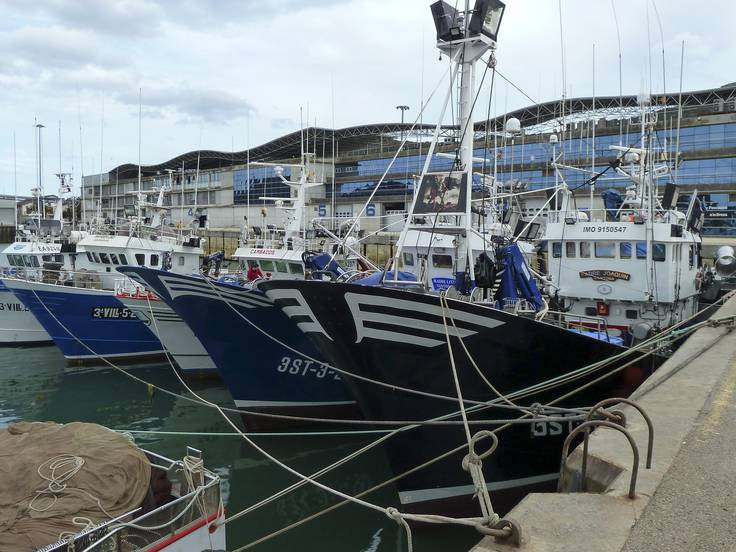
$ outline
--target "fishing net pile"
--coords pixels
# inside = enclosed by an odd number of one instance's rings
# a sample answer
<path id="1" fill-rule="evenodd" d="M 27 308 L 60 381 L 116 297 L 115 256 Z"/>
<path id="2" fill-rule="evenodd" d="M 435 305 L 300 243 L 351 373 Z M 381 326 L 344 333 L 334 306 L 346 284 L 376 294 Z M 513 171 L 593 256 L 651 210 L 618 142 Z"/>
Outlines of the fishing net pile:
<path id="1" fill-rule="evenodd" d="M 126 437 L 95 424 L 77 422 L 66 424 L 39 422 L 19 422 L 0 430 L 0 551 L 17 552 L 32 551 L 58 541 L 62 537 L 80 532 L 89 524 L 97 524 L 122 515 L 141 506 L 147 496 L 151 474 L 151 466 L 145 454 Z"/>

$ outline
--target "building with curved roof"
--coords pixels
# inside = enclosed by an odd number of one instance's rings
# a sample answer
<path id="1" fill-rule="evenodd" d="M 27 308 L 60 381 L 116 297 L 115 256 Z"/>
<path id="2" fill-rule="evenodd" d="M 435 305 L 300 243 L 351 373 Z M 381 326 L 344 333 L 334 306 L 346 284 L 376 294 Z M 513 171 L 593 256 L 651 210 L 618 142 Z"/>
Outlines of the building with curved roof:
<path id="1" fill-rule="evenodd" d="M 266 212 L 263 223 L 279 217 L 271 201 L 261 201 L 259 197 L 288 197 L 290 192 L 269 167 L 247 165 L 247 161 L 292 162 L 299 159 L 303 148 L 312 153 L 314 177 L 326 184 L 309 192 L 315 216 L 349 217 L 357 214 L 380 180 L 384 178 L 372 204 L 366 210 L 370 215 L 362 226 L 368 229 L 380 229 L 383 219 L 404 211 L 411 198 L 415 175 L 420 173 L 435 125 L 412 125 L 408 123 L 380 123 L 333 129 L 311 127 L 290 133 L 243 152 L 223 152 L 204 150 L 187 152 L 159 164 L 141 167 L 143 190 L 149 192 L 172 179 L 166 202 L 171 206 L 171 220 L 187 219 L 191 210 L 206 210 L 212 227 L 237 229 L 248 214 Z M 549 133 L 558 133 L 567 164 L 601 170 L 615 157 L 610 145 L 634 145 L 640 136 L 637 95 L 584 97 L 534 104 L 475 124 L 475 156 L 485 161 L 477 163 L 476 170 L 488 173 L 496 166 L 499 179 L 531 191 L 548 186 L 555 178 L 548 165 L 551 154 Z M 650 100 L 658 114 L 657 139 L 673 160 L 679 150 L 677 169 L 673 175 L 681 189 L 681 199 L 696 190 L 710 208 L 705 232 L 717 235 L 736 235 L 736 82 L 715 89 L 655 95 Z M 126 163 L 104 174 L 85 177 L 83 196 L 87 213 L 100 209 L 108 218 L 122 217 L 126 203 L 130 203 L 137 188 L 138 165 Z M 455 126 L 441 126 L 439 152 L 455 152 Z M 530 194 L 522 207 L 526 214 L 537 212 L 543 201 L 541 194 Z M 454 159 L 435 155 L 430 164 L 431 170 L 449 170 Z M 501 132 L 505 121 L 513 117 L 519 120 L 523 131 L 515 135 Z M 584 185 L 585 177 L 581 172 L 571 172 L 565 176 L 571 186 Z M 600 179 L 597 188 L 622 186 L 622 181 Z M 392 162 L 403 136 L 408 143 Z"/>

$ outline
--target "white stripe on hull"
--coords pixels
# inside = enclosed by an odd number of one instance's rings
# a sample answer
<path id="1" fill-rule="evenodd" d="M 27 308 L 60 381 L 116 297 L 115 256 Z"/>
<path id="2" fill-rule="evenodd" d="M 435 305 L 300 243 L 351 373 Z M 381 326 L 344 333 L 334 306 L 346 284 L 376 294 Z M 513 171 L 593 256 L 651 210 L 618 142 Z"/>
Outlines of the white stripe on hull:
<path id="1" fill-rule="evenodd" d="M 162 349 L 157 350 L 136 352 L 131 353 L 99 354 L 73 355 L 65 356 L 66 359 L 71 360 L 85 360 L 97 358 L 102 358 L 111 359 L 115 358 L 142 357 L 158 355 L 162 355 L 166 352 Z"/>
<path id="2" fill-rule="evenodd" d="M 443 499 L 474 494 L 475 490 L 473 484 L 465 485 L 407 491 L 400 492 L 399 497 L 402 505 Z M 552 481 L 558 478 L 559 474 L 558 472 L 536 476 L 487 483 L 487 487 L 489 491 L 495 491 L 527 486 Z"/>
<path id="3" fill-rule="evenodd" d="M 439 304 L 428 304 L 421 302 L 359 293 L 347 292 L 344 297 L 353 317 L 356 330 L 356 343 L 360 343 L 365 338 L 404 343 L 409 343 L 425 347 L 435 347 L 446 343 L 446 328 L 442 323 L 430 321 L 412 316 L 415 313 L 429 314 L 441 320 L 444 312 Z M 449 332 L 452 337 L 458 334 L 463 338 L 474 335 L 484 329 L 496 327 L 505 324 L 502 321 L 454 309 L 449 307 L 445 312 Z M 420 330 L 434 335 L 436 337 L 419 336 L 401 330 L 405 329 Z M 384 312 L 374 312 L 361 310 L 363 305 L 383 307 Z M 392 330 L 369 327 L 365 323 L 379 323 L 392 326 Z M 458 326 L 456 330 L 452 325 L 452 320 L 474 325 L 474 329 Z"/>
<path id="4" fill-rule="evenodd" d="M 321 402 L 307 401 L 303 402 L 293 401 L 259 401 L 235 400 L 236 407 L 243 408 L 263 407 L 267 408 L 288 407 L 310 407 L 331 406 L 352 405 L 356 403 L 353 401 L 333 401 Z"/>

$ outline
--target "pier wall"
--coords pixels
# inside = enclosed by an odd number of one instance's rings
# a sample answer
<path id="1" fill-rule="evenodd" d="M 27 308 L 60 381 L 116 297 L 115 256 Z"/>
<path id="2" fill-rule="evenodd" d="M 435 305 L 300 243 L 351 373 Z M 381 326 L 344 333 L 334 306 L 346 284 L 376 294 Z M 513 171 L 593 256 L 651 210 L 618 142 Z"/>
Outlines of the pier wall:
<path id="1" fill-rule="evenodd" d="M 733 529 L 736 516 L 736 332 L 722 326 L 703 328 L 694 333 L 662 367 L 646 381 L 633 397 L 652 418 L 655 430 L 652 469 L 646 469 L 647 427 L 640 415 L 631 407 L 620 408 L 626 415 L 628 429 L 638 445 L 640 460 L 635 500 L 628 497 L 632 465 L 632 450 L 622 433 L 604 428 L 596 430 L 590 438 L 589 487 L 602 492 L 535 493 L 529 495 L 507 515 L 521 524 L 522 547 L 499 544 L 491 537 L 484 538 L 471 552 L 557 552 L 602 552 L 666 550 L 671 551 L 705 551 L 736 550 L 736 533 Z M 581 445 L 569 456 L 566 478 L 570 487 L 580 478 Z M 732 298 L 714 314 L 713 319 L 736 314 L 736 298 Z"/>

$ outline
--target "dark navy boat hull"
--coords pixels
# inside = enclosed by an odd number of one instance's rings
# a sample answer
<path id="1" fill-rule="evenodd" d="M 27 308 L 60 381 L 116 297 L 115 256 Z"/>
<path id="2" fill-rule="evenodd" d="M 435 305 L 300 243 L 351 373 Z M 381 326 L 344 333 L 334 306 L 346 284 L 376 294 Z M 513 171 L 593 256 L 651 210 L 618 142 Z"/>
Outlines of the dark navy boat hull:
<path id="1" fill-rule="evenodd" d="M 271 282 L 258 284 L 278 305 L 283 294 L 298 294 L 302 310 L 292 308 L 287 312 L 301 321 L 313 317 L 313 324 L 305 326 L 308 336 L 332 365 L 360 376 L 427 393 L 456 397 L 439 297 L 380 287 L 314 282 Z M 459 343 L 449 318 L 451 314 L 473 359 L 488 380 L 505 396 L 623 351 L 621 347 L 487 307 L 450 300 L 447 322 L 464 400 L 485 402 L 497 398 L 475 370 Z M 402 432 L 384 445 L 396 476 L 460 446 L 462 450 L 396 482 L 404 510 L 462 511 L 461 505 L 476 510 L 470 476 L 460 468 L 466 439 L 462 425 L 434 425 Z M 499 448 L 484 463 L 484 472 L 497 509 L 509 508 L 528 491 L 549 489 L 557 478 L 562 442 L 575 423 L 564 421 L 512 425 L 499 433 Z M 355 378 L 345 377 L 366 419 L 389 420 L 426 420 L 458 411 L 458 400 L 443 400 L 383 387 Z M 653 370 L 652 360 L 642 360 L 561 402 L 557 406 L 591 406 L 603 398 L 629 395 Z M 580 380 L 518 399 L 519 404 L 547 403 L 603 374 L 597 371 Z M 502 420 L 519 416 L 517 411 L 494 407 L 468 414 L 471 420 Z M 482 423 L 471 427 L 472 431 L 497 428 L 500 423 Z"/>

